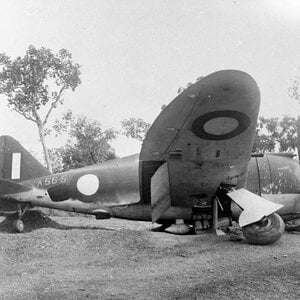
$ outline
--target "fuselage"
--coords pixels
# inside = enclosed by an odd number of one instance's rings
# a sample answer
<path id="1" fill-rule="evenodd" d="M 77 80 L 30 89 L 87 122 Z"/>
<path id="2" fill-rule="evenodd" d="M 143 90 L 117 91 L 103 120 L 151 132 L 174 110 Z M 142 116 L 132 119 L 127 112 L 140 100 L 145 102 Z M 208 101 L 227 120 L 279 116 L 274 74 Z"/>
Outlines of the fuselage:
<path id="1" fill-rule="evenodd" d="M 47 190 L 50 198 L 33 200 L 32 205 L 42 206 L 91 214 L 97 209 L 106 208 L 111 212 L 112 216 L 131 219 L 151 221 L 151 178 L 163 162 L 140 161 L 138 154 L 96 165 L 59 174 L 56 174 L 22 182 L 22 184 L 35 187 L 40 190 Z M 243 184 L 248 190 L 271 200 L 285 205 L 281 211 L 283 215 L 300 214 L 300 166 L 297 161 L 289 157 L 273 155 L 251 157 L 248 167 L 247 181 Z M 195 188 L 195 172 L 190 172 L 190 178 L 185 175 L 184 180 L 185 191 L 191 191 L 186 200 L 186 193 L 178 193 L 184 196 L 181 200 L 176 194 L 176 202 L 162 215 L 161 220 L 176 219 L 192 219 L 195 207 L 199 208 L 209 206 L 211 199 L 201 193 L 201 184 Z M 169 194 L 174 195 L 172 189 Z"/>
<path id="2" fill-rule="evenodd" d="M 300 165 L 298 161 L 294 159 L 286 153 L 280 154 L 267 154 L 260 156 L 252 157 L 248 166 L 248 175 L 246 183 L 246 188 L 250 191 L 263 197 L 273 202 L 279 203 L 285 206 L 277 212 L 286 220 L 292 219 L 300 217 Z"/>

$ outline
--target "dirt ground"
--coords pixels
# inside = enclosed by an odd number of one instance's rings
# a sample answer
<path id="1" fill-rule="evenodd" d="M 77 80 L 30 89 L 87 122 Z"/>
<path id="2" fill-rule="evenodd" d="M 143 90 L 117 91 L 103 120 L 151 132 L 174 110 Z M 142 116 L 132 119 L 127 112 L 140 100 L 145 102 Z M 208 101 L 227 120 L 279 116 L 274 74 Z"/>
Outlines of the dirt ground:
<path id="1" fill-rule="evenodd" d="M 229 241 L 227 236 L 218 237 L 212 234 L 181 236 L 151 231 L 153 224 L 114 219 L 106 220 L 98 220 L 82 217 L 52 217 L 53 221 L 44 223 L 21 234 L 12 234 L 5 226 L 0 229 L 0 299 L 300 299 L 300 233 L 287 233 L 273 246 L 258 246 L 250 245 L 244 240 L 237 242 Z"/>

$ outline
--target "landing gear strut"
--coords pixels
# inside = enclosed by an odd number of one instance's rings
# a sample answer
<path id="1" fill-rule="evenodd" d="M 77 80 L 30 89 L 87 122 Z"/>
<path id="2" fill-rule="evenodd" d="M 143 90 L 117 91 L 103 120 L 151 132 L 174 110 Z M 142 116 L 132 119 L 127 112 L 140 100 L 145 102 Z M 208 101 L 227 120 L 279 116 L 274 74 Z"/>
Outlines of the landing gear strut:
<path id="1" fill-rule="evenodd" d="M 29 205 L 27 204 L 23 205 L 25 206 L 19 206 L 18 217 L 18 219 L 14 221 L 12 225 L 13 227 L 14 232 L 21 233 L 23 232 L 25 227 L 23 222 L 22 219 L 23 216 L 27 209 Z"/>

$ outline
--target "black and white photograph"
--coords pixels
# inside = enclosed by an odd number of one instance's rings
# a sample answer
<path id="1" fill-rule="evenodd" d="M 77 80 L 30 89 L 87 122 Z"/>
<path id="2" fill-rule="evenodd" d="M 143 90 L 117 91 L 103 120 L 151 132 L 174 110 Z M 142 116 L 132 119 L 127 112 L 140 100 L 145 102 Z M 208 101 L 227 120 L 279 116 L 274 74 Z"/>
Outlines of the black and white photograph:
<path id="1" fill-rule="evenodd" d="M 102 299 L 114 299 L 269 300 L 300 299 L 300 1 L 294 0 L 46 0 L 0 0 L 0 299 Z"/>

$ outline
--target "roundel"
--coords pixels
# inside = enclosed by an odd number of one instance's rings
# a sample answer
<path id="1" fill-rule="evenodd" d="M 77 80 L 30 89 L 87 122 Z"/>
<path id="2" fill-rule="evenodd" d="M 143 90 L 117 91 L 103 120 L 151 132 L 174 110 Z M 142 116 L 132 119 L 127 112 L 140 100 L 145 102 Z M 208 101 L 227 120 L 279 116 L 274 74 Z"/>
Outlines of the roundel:
<path id="1" fill-rule="evenodd" d="M 96 193 L 99 187 L 99 180 L 97 176 L 93 174 L 86 174 L 78 178 L 76 186 L 77 186 L 77 190 L 82 194 L 86 196 L 90 196 Z"/>
<path id="2" fill-rule="evenodd" d="M 250 118 L 244 113 L 237 111 L 225 110 L 210 112 L 199 117 L 193 122 L 192 127 L 192 132 L 197 136 L 203 139 L 210 140 L 224 140 L 232 138 L 239 135 L 248 128 L 251 122 Z"/>

